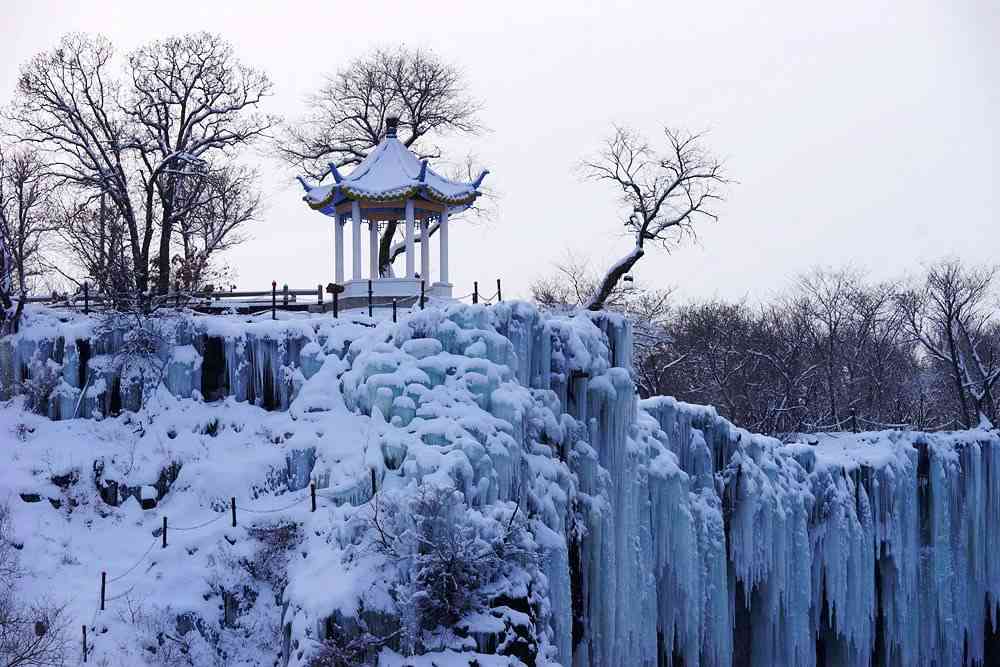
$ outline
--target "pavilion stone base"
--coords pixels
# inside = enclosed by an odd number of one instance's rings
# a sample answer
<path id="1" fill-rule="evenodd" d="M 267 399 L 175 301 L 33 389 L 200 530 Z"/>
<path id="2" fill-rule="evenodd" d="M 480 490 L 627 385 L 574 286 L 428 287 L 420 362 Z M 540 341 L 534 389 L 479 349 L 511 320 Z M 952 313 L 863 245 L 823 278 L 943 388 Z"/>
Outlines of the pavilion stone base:
<path id="1" fill-rule="evenodd" d="M 421 280 L 414 278 L 381 278 L 371 281 L 363 279 L 346 281 L 344 285 L 344 291 L 340 296 L 340 300 L 358 298 L 367 299 L 370 288 L 373 300 L 385 298 L 398 300 L 409 297 L 419 298 L 421 291 Z M 449 283 L 442 283 L 438 282 L 427 286 L 424 293 L 426 297 L 451 298 L 453 286 Z"/>
<path id="2" fill-rule="evenodd" d="M 408 307 L 419 303 L 422 282 L 418 279 L 402 278 L 380 278 L 370 281 L 365 279 L 345 281 L 344 290 L 338 297 L 338 307 L 343 310 L 367 307 L 370 287 L 372 304 L 377 307 L 389 307 L 395 300 L 398 307 Z M 453 284 L 437 282 L 427 287 L 424 292 L 425 298 L 448 299 L 452 297 Z M 332 301 L 326 301 L 321 307 L 313 306 L 309 309 L 323 312 L 332 311 Z"/>

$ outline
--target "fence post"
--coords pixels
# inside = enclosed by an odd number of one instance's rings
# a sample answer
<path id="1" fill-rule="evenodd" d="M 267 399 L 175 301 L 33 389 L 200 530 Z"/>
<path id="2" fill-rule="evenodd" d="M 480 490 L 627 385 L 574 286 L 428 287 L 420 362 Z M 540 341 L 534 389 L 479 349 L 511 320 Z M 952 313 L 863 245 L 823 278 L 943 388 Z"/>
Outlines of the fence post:
<path id="1" fill-rule="evenodd" d="M 372 491 L 372 496 L 376 495 L 377 490 L 376 485 L 376 473 L 374 468 L 370 468 L 371 487 Z"/>
<path id="2" fill-rule="evenodd" d="M 373 284 L 371 278 L 368 281 L 368 313 L 369 317 L 373 317 Z"/>
<path id="3" fill-rule="evenodd" d="M 316 489 L 315 482 L 310 483 L 311 505 L 311 512 L 315 512 L 317 507 L 316 500 Z"/>
<path id="4" fill-rule="evenodd" d="M 397 321 L 397 301 L 394 297 L 392 300 L 392 320 L 395 324 Z"/>
<path id="5" fill-rule="evenodd" d="M 276 320 L 276 281 L 272 280 L 272 320 Z"/>
<path id="6" fill-rule="evenodd" d="M 322 283 L 318 285 L 317 293 L 318 305 L 321 306 L 323 305 L 323 288 Z M 322 312 L 322 308 L 320 308 L 320 312 Z"/>
<path id="7" fill-rule="evenodd" d="M 473 302 L 473 304 L 478 304 L 478 283 L 476 280 L 474 283 Z"/>
<path id="8" fill-rule="evenodd" d="M 851 412 L 852 429 L 853 433 L 858 433 L 858 422 L 857 418 L 856 409 L 852 407 Z"/>
<path id="9" fill-rule="evenodd" d="M 236 498 L 231 496 L 231 505 L 232 527 L 235 528 L 237 524 L 236 519 Z"/>
<path id="10" fill-rule="evenodd" d="M 100 610 L 103 611 L 105 610 L 106 578 L 106 572 L 102 570 L 101 575 L 100 605 Z"/>
<path id="11" fill-rule="evenodd" d="M 89 283 L 85 281 L 83 285 L 84 301 L 84 313 L 89 315 Z"/>
<path id="12" fill-rule="evenodd" d="M 166 548 L 167 544 L 167 517 L 164 515 L 162 523 L 163 523 L 162 530 L 162 548 Z"/>
<path id="13" fill-rule="evenodd" d="M 178 308 L 180 307 L 180 282 L 176 280 L 174 285 L 175 291 L 175 307 Z"/>
<path id="14" fill-rule="evenodd" d="M 287 284 L 283 284 L 283 307 L 287 307 L 289 302 L 289 289 Z"/>
<path id="15" fill-rule="evenodd" d="M 334 291 L 333 296 L 333 309 L 334 317 L 337 318 L 339 317 L 339 296 L 337 291 Z"/>
<path id="16" fill-rule="evenodd" d="M 424 309 L 425 305 L 425 280 L 421 279 L 420 304 L 420 309 Z"/>
<path id="17" fill-rule="evenodd" d="M 83 624 L 82 629 L 83 651 L 83 662 L 86 663 L 87 661 L 87 655 L 88 651 L 87 642 L 87 626 Z"/>
<path id="18" fill-rule="evenodd" d="M 502 302 L 501 281 L 499 278 L 496 280 L 497 288 L 497 302 Z"/>

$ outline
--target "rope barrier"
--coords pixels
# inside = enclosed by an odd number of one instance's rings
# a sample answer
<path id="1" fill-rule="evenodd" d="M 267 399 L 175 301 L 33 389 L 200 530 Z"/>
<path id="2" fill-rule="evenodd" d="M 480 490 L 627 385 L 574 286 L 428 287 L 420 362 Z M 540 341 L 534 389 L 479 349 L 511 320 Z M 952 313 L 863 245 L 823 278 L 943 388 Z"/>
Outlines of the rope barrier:
<path id="1" fill-rule="evenodd" d="M 134 584 L 123 592 L 115 596 L 107 597 L 104 602 L 109 602 L 114 601 L 126 596 L 131 593 L 134 589 L 136 584 Z"/>
<path id="2" fill-rule="evenodd" d="M 134 564 L 123 573 L 117 576 L 108 579 L 109 584 L 120 580 L 128 575 L 137 568 L 151 551 L 160 538 L 155 536 L 150 545 L 147 549 Z"/>
<path id="3" fill-rule="evenodd" d="M 238 508 L 238 510 L 244 511 L 255 514 L 267 514 L 285 511 L 309 499 L 308 496 L 295 501 L 286 506 L 272 509 L 262 510 L 247 508 Z"/>
<path id="4" fill-rule="evenodd" d="M 207 526 L 227 516 L 227 513 L 223 512 L 218 514 L 216 517 L 200 524 L 187 527 L 178 527 L 171 525 L 167 528 L 171 531 L 187 531 L 199 529 Z"/>
<path id="5" fill-rule="evenodd" d="M 904 429 L 911 430 L 913 425 L 909 424 L 895 423 L 897 424 L 874 421 L 859 415 L 858 420 L 874 426 L 878 426 L 883 428 Z"/>

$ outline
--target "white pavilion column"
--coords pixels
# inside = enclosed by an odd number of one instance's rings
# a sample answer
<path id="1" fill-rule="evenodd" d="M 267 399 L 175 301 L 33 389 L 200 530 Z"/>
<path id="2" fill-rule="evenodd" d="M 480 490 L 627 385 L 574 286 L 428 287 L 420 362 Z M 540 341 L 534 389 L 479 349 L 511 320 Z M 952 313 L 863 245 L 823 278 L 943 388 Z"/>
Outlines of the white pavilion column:
<path id="1" fill-rule="evenodd" d="M 448 212 L 446 208 L 440 215 L 439 231 L 438 232 L 440 241 L 439 262 L 440 260 L 439 282 L 445 284 L 449 283 L 448 265 Z"/>
<path id="2" fill-rule="evenodd" d="M 370 279 L 375 280 L 379 278 L 379 264 L 378 259 L 379 251 L 378 222 L 374 220 L 368 219 L 369 229 L 370 261 Z"/>
<path id="3" fill-rule="evenodd" d="M 352 208 L 352 278 L 355 280 L 361 280 L 361 216 L 360 205 L 358 201 L 352 201 Z"/>
<path id="4" fill-rule="evenodd" d="M 335 267 L 335 282 L 342 285 L 344 281 L 344 244 L 343 231 L 345 220 L 339 215 L 334 219 L 335 227 L 335 255 L 334 259 Z"/>
<path id="5" fill-rule="evenodd" d="M 429 229 L 429 223 L 427 218 L 420 220 L 420 234 L 421 244 L 420 248 L 421 262 L 421 270 L 420 272 L 421 278 L 428 287 L 430 284 L 430 249 L 428 233 Z"/>
<path id="6" fill-rule="evenodd" d="M 414 231 L 414 205 L 412 200 L 408 199 L 405 207 L 406 223 L 405 238 L 406 260 L 406 276 L 411 279 L 415 277 L 415 266 Z"/>

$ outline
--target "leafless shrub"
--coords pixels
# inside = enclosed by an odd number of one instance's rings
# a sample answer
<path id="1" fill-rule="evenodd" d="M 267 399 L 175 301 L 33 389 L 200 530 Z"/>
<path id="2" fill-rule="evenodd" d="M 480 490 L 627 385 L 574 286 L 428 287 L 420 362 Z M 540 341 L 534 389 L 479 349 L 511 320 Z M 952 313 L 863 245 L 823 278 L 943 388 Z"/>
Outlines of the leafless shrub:
<path id="1" fill-rule="evenodd" d="M 66 663 L 69 646 L 67 635 L 68 620 L 64 607 L 43 599 L 27 600 L 18 592 L 18 585 L 23 573 L 15 547 L 10 538 L 10 514 L 7 505 L 0 505 L 0 662 L 9 667 L 55 667 Z"/>
<path id="2" fill-rule="evenodd" d="M 370 527 L 373 549 L 384 557 L 396 574 L 391 593 L 403 615 L 403 623 L 408 643 L 417 644 L 422 634 L 453 626 L 468 613 L 487 608 L 488 588 L 505 568 L 524 566 L 533 559 L 533 553 L 526 545 L 525 524 L 516 507 L 506 518 L 487 517 L 466 506 L 460 492 L 426 483 L 409 496 L 394 496 L 374 499 Z"/>
<path id="3" fill-rule="evenodd" d="M 46 414 L 52 395 L 61 380 L 61 366 L 50 359 L 44 362 L 33 360 L 29 368 L 28 377 L 20 383 L 20 391 L 25 397 L 25 407 L 33 412 L 40 414 Z"/>

